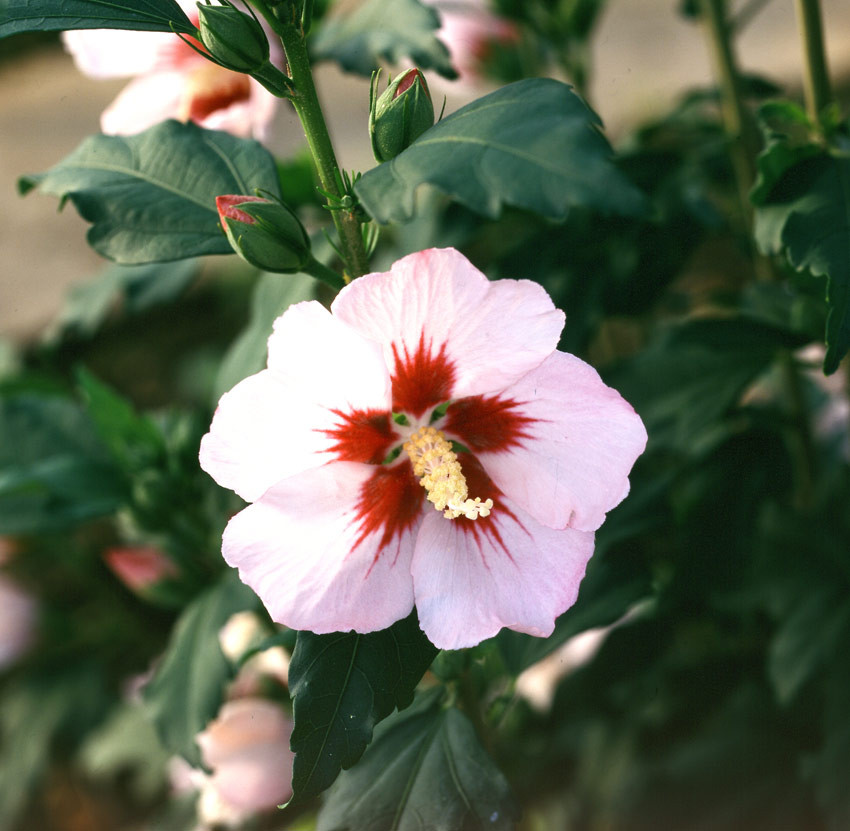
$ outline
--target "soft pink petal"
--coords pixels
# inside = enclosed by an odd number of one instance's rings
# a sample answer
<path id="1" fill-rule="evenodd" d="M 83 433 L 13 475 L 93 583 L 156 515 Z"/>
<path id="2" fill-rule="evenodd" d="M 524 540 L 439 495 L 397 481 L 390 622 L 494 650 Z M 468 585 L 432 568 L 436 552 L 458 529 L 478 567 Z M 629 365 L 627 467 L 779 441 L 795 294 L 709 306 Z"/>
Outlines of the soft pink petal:
<path id="1" fill-rule="evenodd" d="M 431 249 L 409 255 L 396 262 L 389 272 L 366 275 L 344 288 L 332 305 L 332 313 L 368 337 L 382 343 L 387 364 L 393 370 L 398 355 L 416 356 L 422 345 L 432 357 L 443 351 L 452 375 L 451 397 L 501 390 L 541 363 L 555 348 L 564 322 L 564 314 L 556 308 L 542 287 L 530 281 L 504 280 L 491 282 L 455 249 Z"/>
<path id="2" fill-rule="evenodd" d="M 436 511 L 428 512 L 419 531 L 411 569 L 413 575 L 415 599 L 421 627 L 433 644 L 444 649 L 457 649 L 472 646 L 496 634 L 503 627 L 545 638 L 553 632 L 555 618 L 575 602 L 587 563 L 593 552 L 594 534 L 571 529 L 557 530 L 541 525 L 504 496 L 499 496 L 489 517 L 470 520 L 463 518 L 449 521 Z"/>
<path id="3" fill-rule="evenodd" d="M 375 410 L 386 412 L 390 404 L 389 378 L 379 348 L 333 318 L 319 303 L 313 301 L 294 305 L 276 321 L 269 342 L 269 369 L 247 378 L 222 397 L 208 433 L 201 442 L 200 466 L 222 485 L 233 490 L 248 501 L 255 501 L 274 483 L 340 456 L 330 452 L 338 440 L 327 432 L 341 421 L 340 413 Z"/>
<path id="4" fill-rule="evenodd" d="M 186 75 L 181 71 L 173 70 L 157 72 L 137 77 L 124 88 L 101 115 L 101 128 L 104 133 L 110 135 L 133 135 L 169 118 L 179 117 Z"/>
<path id="5" fill-rule="evenodd" d="M 241 579 L 259 595 L 274 620 L 287 626 L 322 633 L 353 630 L 367 632 L 383 629 L 410 613 L 413 605 L 413 589 L 409 566 L 420 516 L 417 504 L 402 503 L 392 497 L 406 498 L 402 490 L 398 494 L 382 492 L 379 500 L 364 510 L 363 497 L 374 476 L 388 476 L 387 467 L 335 462 L 286 479 L 268 490 L 261 499 L 231 519 L 224 533 L 223 552 L 226 562 L 239 569 Z M 404 521 L 394 525 L 401 514 Z"/>
<path id="6" fill-rule="evenodd" d="M 196 737 L 205 765 L 213 770 L 212 782 L 220 797 L 239 811 L 254 812 L 272 808 L 289 798 L 293 756 L 288 744 L 292 728 L 291 721 L 277 704 L 260 698 L 243 698 L 224 704 L 216 720 Z"/>
<path id="7" fill-rule="evenodd" d="M 477 455 L 487 472 L 502 491 L 540 522 L 554 528 L 570 527 L 586 531 L 596 530 L 604 521 L 606 513 L 620 502 L 629 492 L 628 475 L 635 461 L 645 448 L 647 435 L 640 418 L 618 392 L 606 386 L 592 367 L 572 355 L 557 351 L 539 366 L 503 392 L 502 398 L 519 402 L 518 411 L 528 420 L 522 429 L 526 436 L 508 448 L 494 452 L 478 451 Z"/>

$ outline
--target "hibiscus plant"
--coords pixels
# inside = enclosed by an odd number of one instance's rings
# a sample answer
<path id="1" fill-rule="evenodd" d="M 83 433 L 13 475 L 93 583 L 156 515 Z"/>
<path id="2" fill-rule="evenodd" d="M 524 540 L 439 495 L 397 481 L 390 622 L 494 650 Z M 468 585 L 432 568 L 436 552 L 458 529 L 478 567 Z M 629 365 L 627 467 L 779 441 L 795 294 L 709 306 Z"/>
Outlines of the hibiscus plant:
<path id="1" fill-rule="evenodd" d="M 0 36 L 56 32 L 78 68 L 91 78 L 129 78 L 91 136 L 49 170 L 21 176 L 18 187 L 69 201 L 89 226 L 87 242 L 113 265 L 76 293 L 50 335 L 0 363 L 0 829 L 65 826 L 51 812 L 70 793 L 110 789 L 111 828 L 262 828 L 373 831 L 428 829 L 844 829 L 850 809 L 844 781 L 850 770 L 850 561 L 848 404 L 842 362 L 850 346 L 848 135 L 825 63 L 819 0 L 798 0 L 804 106 L 738 67 L 735 38 L 766 4 L 705 0 L 680 5 L 716 57 L 716 88 L 692 92 L 671 113 L 638 127 L 616 154 L 590 104 L 592 39 L 604 0 L 0 0 Z M 365 78 L 361 128 L 377 163 L 357 172 L 341 168 L 313 71 L 324 62 Z M 267 148 L 285 112 L 305 145 L 283 159 Z"/>

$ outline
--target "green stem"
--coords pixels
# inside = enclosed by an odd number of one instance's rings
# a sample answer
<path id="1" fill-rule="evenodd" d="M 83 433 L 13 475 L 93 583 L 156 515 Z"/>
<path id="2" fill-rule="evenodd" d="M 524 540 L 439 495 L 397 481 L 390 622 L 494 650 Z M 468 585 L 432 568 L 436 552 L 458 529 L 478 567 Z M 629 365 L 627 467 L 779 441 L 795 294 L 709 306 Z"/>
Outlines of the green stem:
<path id="1" fill-rule="evenodd" d="M 749 220 L 752 210 L 749 198 L 749 192 L 755 177 L 754 158 L 759 144 L 755 128 L 743 102 L 742 84 L 733 49 L 731 37 L 731 26 L 728 19 L 725 0 L 702 0 L 703 17 L 707 28 L 707 36 L 721 95 L 721 108 L 743 214 Z"/>
<path id="2" fill-rule="evenodd" d="M 725 0 L 702 0 L 703 14 L 720 87 L 722 111 L 738 190 L 745 216 L 750 225 L 752 210 L 748 195 L 755 177 L 755 158 L 758 148 L 758 139 L 754 124 L 743 102 L 741 81 L 731 41 L 731 27 L 727 17 Z M 816 459 L 809 416 L 798 371 L 790 354 L 784 352 L 780 357 L 780 364 L 786 396 L 795 430 L 789 447 L 795 469 L 796 501 L 802 506 L 810 504 L 815 479 Z M 754 254 L 754 268 L 757 276 L 774 281 L 780 279 L 769 260 Z"/>
<path id="3" fill-rule="evenodd" d="M 331 140 L 313 81 L 312 70 L 303 34 L 300 28 L 300 21 L 281 21 L 280 33 L 289 65 L 289 73 L 295 88 L 291 100 L 300 119 L 317 168 L 322 189 L 337 199 L 344 195 L 340 189 L 340 172 Z M 353 212 L 333 209 L 331 213 L 339 236 L 347 273 L 349 278 L 360 276 L 368 271 L 368 258 L 364 245 L 360 224 Z"/>
<path id="4" fill-rule="evenodd" d="M 808 112 L 814 123 L 819 123 L 824 111 L 833 101 L 832 90 L 826 62 L 820 4 L 819 0 L 795 0 L 798 23 L 804 51 L 804 93 Z"/>
<path id="5" fill-rule="evenodd" d="M 303 267 L 302 271 L 324 282 L 334 288 L 338 290 L 344 287 L 346 283 L 343 277 L 337 272 L 323 264 L 314 258 Z"/>

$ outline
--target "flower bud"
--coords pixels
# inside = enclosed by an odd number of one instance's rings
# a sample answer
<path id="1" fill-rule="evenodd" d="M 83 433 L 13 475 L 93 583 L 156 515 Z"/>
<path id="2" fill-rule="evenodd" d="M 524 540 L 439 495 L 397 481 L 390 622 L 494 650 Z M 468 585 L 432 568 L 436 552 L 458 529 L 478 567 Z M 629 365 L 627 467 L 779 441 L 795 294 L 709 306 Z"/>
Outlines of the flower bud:
<path id="1" fill-rule="evenodd" d="M 222 226 L 235 252 L 245 261 L 266 271 L 285 273 L 296 273 L 303 270 L 312 260 L 310 241 L 305 230 L 295 214 L 284 204 L 255 196 L 235 195 L 223 195 L 215 198 Z"/>
<path id="2" fill-rule="evenodd" d="M 145 597 L 161 582 L 178 576 L 178 570 L 172 560 L 161 550 L 152 546 L 120 546 L 108 549 L 104 554 L 104 560 L 113 573 L 133 592 Z"/>
<path id="3" fill-rule="evenodd" d="M 435 116 L 429 90 L 422 74 L 418 69 L 412 68 L 396 77 L 382 94 L 376 97 L 377 76 L 373 82 L 370 118 L 370 135 L 375 158 L 380 162 L 388 161 L 404 150 L 417 138 L 434 124 Z"/>
<path id="4" fill-rule="evenodd" d="M 269 44 L 265 33 L 260 23 L 251 16 L 240 11 L 232 6 L 223 6 L 198 4 L 200 40 L 213 58 L 224 67 L 237 72 L 251 73 L 263 67 L 269 60 Z"/>

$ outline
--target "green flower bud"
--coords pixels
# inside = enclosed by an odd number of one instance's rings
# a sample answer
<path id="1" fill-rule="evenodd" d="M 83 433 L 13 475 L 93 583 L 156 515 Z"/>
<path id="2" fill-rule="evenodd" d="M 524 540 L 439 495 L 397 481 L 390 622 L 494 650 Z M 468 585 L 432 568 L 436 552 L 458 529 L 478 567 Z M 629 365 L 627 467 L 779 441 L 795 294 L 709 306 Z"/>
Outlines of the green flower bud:
<path id="1" fill-rule="evenodd" d="M 304 270 L 312 261 L 310 241 L 305 230 L 295 214 L 283 204 L 259 197 L 242 195 L 222 195 L 215 199 L 222 226 L 235 252 L 245 261 L 266 271 L 285 273 L 296 273 Z"/>
<path id="2" fill-rule="evenodd" d="M 421 72 L 414 68 L 399 75 L 380 96 L 376 97 L 377 75 L 373 81 L 369 126 L 373 152 L 377 161 L 383 162 L 393 158 L 405 149 L 417 138 L 434 124 L 434 110 L 427 84 Z"/>
<path id="3" fill-rule="evenodd" d="M 199 36 L 203 45 L 214 59 L 223 66 L 237 72 L 251 73 L 263 67 L 269 60 L 269 44 L 265 33 L 260 23 L 254 18 L 229 5 L 220 6 L 199 4 Z"/>

